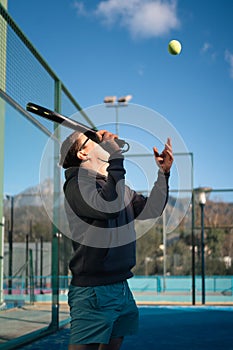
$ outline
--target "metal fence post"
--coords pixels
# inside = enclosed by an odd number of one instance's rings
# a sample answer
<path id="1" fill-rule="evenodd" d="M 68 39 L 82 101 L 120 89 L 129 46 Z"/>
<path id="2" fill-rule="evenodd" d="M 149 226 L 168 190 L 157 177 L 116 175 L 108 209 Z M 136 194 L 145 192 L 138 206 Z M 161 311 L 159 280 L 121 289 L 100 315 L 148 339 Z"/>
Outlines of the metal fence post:
<path id="1" fill-rule="evenodd" d="M 3 200 L 4 196 L 3 191 L 4 181 L 3 183 L 4 171 L 4 142 L 5 120 L 5 101 L 0 98 L 0 223 L 2 226 L 4 221 L 3 212 Z M 6 84 L 6 59 L 7 37 L 7 25 L 4 20 L 0 16 L 0 24 L 2 28 L 1 44 L 0 57 L 0 88 L 5 92 Z M 3 273 L 1 273 L 3 269 L 3 252 L 2 250 L 0 265 L 0 288 L 3 286 Z M 3 233 L 4 235 L 3 225 L 0 229 L 0 242 L 4 242 L 4 238 Z M 7 8 L 7 0 L 0 0 L 0 4 Z M 0 306 L 3 301 L 3 296 L 0 290 Z"/>
<path id="2" fill-rule="evenodd" d="M 29 249 L 29 256 L 30 272 L 30 304 L 34 304 L 35 298 L 35 290 L 34 279 L 33 262 L 33 253 L 32 249 Z"/>
<path id="3" fill-rule="evenodd" d="M 43 236 L 41 236 L 40 239 L 40 294 L 43 294 Z"/>
<path id="4" fill-rule="evenodd" d="M 0 222 L 0 309 L 1 307 L 1 306 L 4 302 L 4 292 L 3 287 L 4 269 L 4 228 L 5 220 L 3 216 L 2 218 L 2 222 Z"/>
<path id="5" fill-rule="evenodd" d="M 52 236 L 52 317 L 50 327 L 55 330 L 59 328 L 59 237 L 60 235 L 56 226 L 59 221 L 60 199 L 60 193 L 61 173 L 60 169 L 58 165 L 59 161 L 59 148 L 60 146 L 58 142 L 54 142 L 54 176 L 53 213 Z M 61 81 L 56 79 L 55 84 L 55 112 L 61 112 Z M 59 141 L 60 137 L 60 128 L 58 124 L 54 123 L 54 134 Z"/>

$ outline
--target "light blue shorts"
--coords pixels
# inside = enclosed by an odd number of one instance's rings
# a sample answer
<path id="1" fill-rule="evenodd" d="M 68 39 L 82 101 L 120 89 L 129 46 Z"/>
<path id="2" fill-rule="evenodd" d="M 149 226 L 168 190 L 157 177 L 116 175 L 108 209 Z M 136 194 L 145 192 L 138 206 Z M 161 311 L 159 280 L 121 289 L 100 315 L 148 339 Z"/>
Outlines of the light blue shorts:
<path id="1" fill-rule="evenodd" d="M 95 343 L 108 344 L 111 338 L 116 338 L 136 334 L 138 330 L 138 309 L 132 294 L 129 288 L 127 281 L 123 281 L 115 284 L 103 286 L 89 287 L 79 287 L 70 285 L 68 296 L 68 301 L 70 308 L 71 321 L 70 336 L 70 344 L 88 344 Z"/>

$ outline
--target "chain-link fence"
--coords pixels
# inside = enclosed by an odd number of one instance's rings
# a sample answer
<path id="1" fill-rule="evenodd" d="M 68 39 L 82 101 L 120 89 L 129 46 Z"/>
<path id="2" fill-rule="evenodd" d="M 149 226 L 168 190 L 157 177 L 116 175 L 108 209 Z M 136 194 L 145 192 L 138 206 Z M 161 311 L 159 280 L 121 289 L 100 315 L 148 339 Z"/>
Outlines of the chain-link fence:
<path id="1" fill-rule="evenodd" d="M 201 297 L 204 291 L 206 302 L 221 302 L 232 303 L 233 287 L 233 282 L 232 278 L 233 272 L 233 189 L 212 189 L 210 192 L 203 209 L 203 221 L 201 220 L 202 216 L 201 204 L 198 198 L 197 191 L 194 190 L 194 202 L 190 204 L 185 216 L 173 231 L 169 233 L 166 232 L 166 225 L 163 225 L 163 221 L 168 219 L 171 208 L 174 204 L 176 196 L 176 190 L 171 189 L 170 198 L 164 216 L 141 238 L 137 241 L 137 265 L 134 272 L 139 276 L 143 275 L 148 277 L 148 288 L 142 287 L 141 294 L 144 290 L 145 299 L 148 291 L 155 293 L 154 301 L 170 301 L 177 299 L 177 295 L 180 295 L 179 300 L 190 302 L 195 301 L 201 302 Z M 139 292 L 138 284 L 137 286 L 137 292 Z"/>
<path id="2" fill-rule="evenodd" d="M 59 273 L 68 276 L 68 265 L 64 257 L 69 254 L 72 244 L 65 239 L 60 239 L 56 228 L 47 217 L 41 198 L 38 194 L 41 189 L 37 186 L 40 182 L 39 171 L 41 156 L 50 135 L 55 134 L 57 139 L 61 138 L 60 130 L 50 122 L 31 115 L 26 110 L 27 102 L 33 102 L 69 116 L 79 110 L 79 121 L 91 126 L 93 125 L 74 98 L 13 20 L 4 6 L 5 2 L 0 0 L 0 137 L 0 223 L 4 224 L 3 216 L 5 216 L 5 225 L 0 238 L 1 251 L 0 268 L 0 303 L 3 308 L 5 303 L 16 300 L 16 293 L 21 296 L 23 292 L 31 297 L 30 302 L 34 301 L 32 296 L 35 291 L 49 289 L 52 294 L 52 306 L 46 329 L 57 329 L 59 322 Z M 51 160 L 53 166 L 50 179 L 39 185 L 49 190 L 54 201 L 61 188 L 61 176 L 60 169 L 57 165 L 59 143 L 55 143 Z M 0 348 L 16 348 L 9 342 L 4 341 Z M 40 238 L 43 237 L 43 255 L 40 256 L 39 248 L 41 243 Z M 36 277 L 44 270 L 43 277 Z M 47 276 L 51 276 L 49 282 L 45 281 Z M 55 204 L 53 215 L 57 215 Z M 4 245 L 2 237 L 5 231 Z M 40 266 L 42 260 L 45 265 Z M 45 245 L 50 242 L 49 248 Z M 45 246 L 47 250 L 45 255 Z"/>

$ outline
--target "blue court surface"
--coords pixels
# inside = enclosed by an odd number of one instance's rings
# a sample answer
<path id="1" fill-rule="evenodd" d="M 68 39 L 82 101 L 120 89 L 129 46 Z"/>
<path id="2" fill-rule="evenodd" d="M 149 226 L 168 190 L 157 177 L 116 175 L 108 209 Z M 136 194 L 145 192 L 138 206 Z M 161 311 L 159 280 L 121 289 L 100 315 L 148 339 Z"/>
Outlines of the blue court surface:
<path id="1" fill-rule="evenodd" d="M 125 338 L 121 350 L 143 350 L 162 350 L 177 349 L 188 350 L 196 349 L 200 350 L 209 349 L 233 350 L 233 307 L 197 306 L 187 307 L 179 306 L 147 306 L 139 308 L 140 316 L 140 322 L 139 335 Z M 69 328 L 65 328 L 54 334 L 21 348 L 28 349 L 39 350 L 44 349 L 55 350 L 67 349 L 69 336 Z"/>

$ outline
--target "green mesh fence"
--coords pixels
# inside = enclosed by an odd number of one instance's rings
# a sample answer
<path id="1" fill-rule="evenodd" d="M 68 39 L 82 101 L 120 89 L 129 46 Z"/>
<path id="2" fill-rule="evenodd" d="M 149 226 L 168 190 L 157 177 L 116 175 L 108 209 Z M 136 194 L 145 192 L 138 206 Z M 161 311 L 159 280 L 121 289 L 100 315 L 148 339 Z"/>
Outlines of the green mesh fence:
<path id="1" fill-rule="evenodd" d="M 1 63 L 0 80 L 1 82 L 5 81 L 5 91 L 10 96 L 19 104 L 24 108 L 29 101 L 54 109 L 57 102 L 55 100 L 56 96 L 55 89 L 55 83 L 60 80 L 30 42 L 21 31 L 17 25 L 9 15 L 0 3 L 1 22 L 0 20 L 1 38 L 1 53 Z M 73 112 L 82 109 L 69 92 L 65 86 L 61 83 L 61 94 L 56 98 L 59 98 L 61 102 L 62 113 L 69 115 Z M 92 123 L 84 113 L 83 114 L 86 123 L 92 125 Z"/>
<path id="2" fill-rule="evenodd" d="M 0 222 L 3 223 L 3 213 L 5 217 L 5 226 L 3 231 L 1 225 L 1 237 L 5 233 L 5 241 L 0 240 L 1 248 L 5 247 L 4 259 L 0 260 L 0 307 L 7 307 L 7 302 L 17 305 L 23 294 L 23 301 L 30 304 L 34 301 L 36 294 L 52 293 L 52 298 L 45 308 L 46 316 L 43 322 L 37 322 L 40 317 L 30 308 L 31 332 L 21 327 L 17 331 L 17 325 L 12 335 L 1 323 L 0 349 L 13 349 L 20 344 L 57 329 L 62 320 L 68 320 L 69 313 L 60 312 L 62 306 L 59 299 L 60 285 L 67 289 L 67 282 L 59 282 L 59 272 L 65 276 L 69 273 L 67 260 L 70 254 L 71 245 L 67 240 L 59 235 L 56 227 L 52 225 L 44 209 L 41 199 L 38 195 L 39 171 L 41 157 L 49 135 L 55 131 L 56 137 L 61 137 L 59 130 L 50 122 L 29 114 L 26 110 L 27 102 L 33 102 L 69 116 L 78 111 L 81 122 L 93 127 L 93 124 L 67 89 L 13 20 L 0 1 L 0 129 Z M 52 168 L 49 187 L 52 199 L 61 189 L 61 175 L 57 163 L 59 149 L 57 144 L 54 148 L 51 156 Z M 44 240 L 43 250 L 40 256 L 40 240 L 42 236 Z M 58 215 L 56 204 L 54 206 L 53 216 Z M 30 167 L 27 167 L 27 159 L 30 160 Z M 14 201 L 14 209 L 10 208 Z M 39 328 L 40 333 L 34 331 Z"/>

